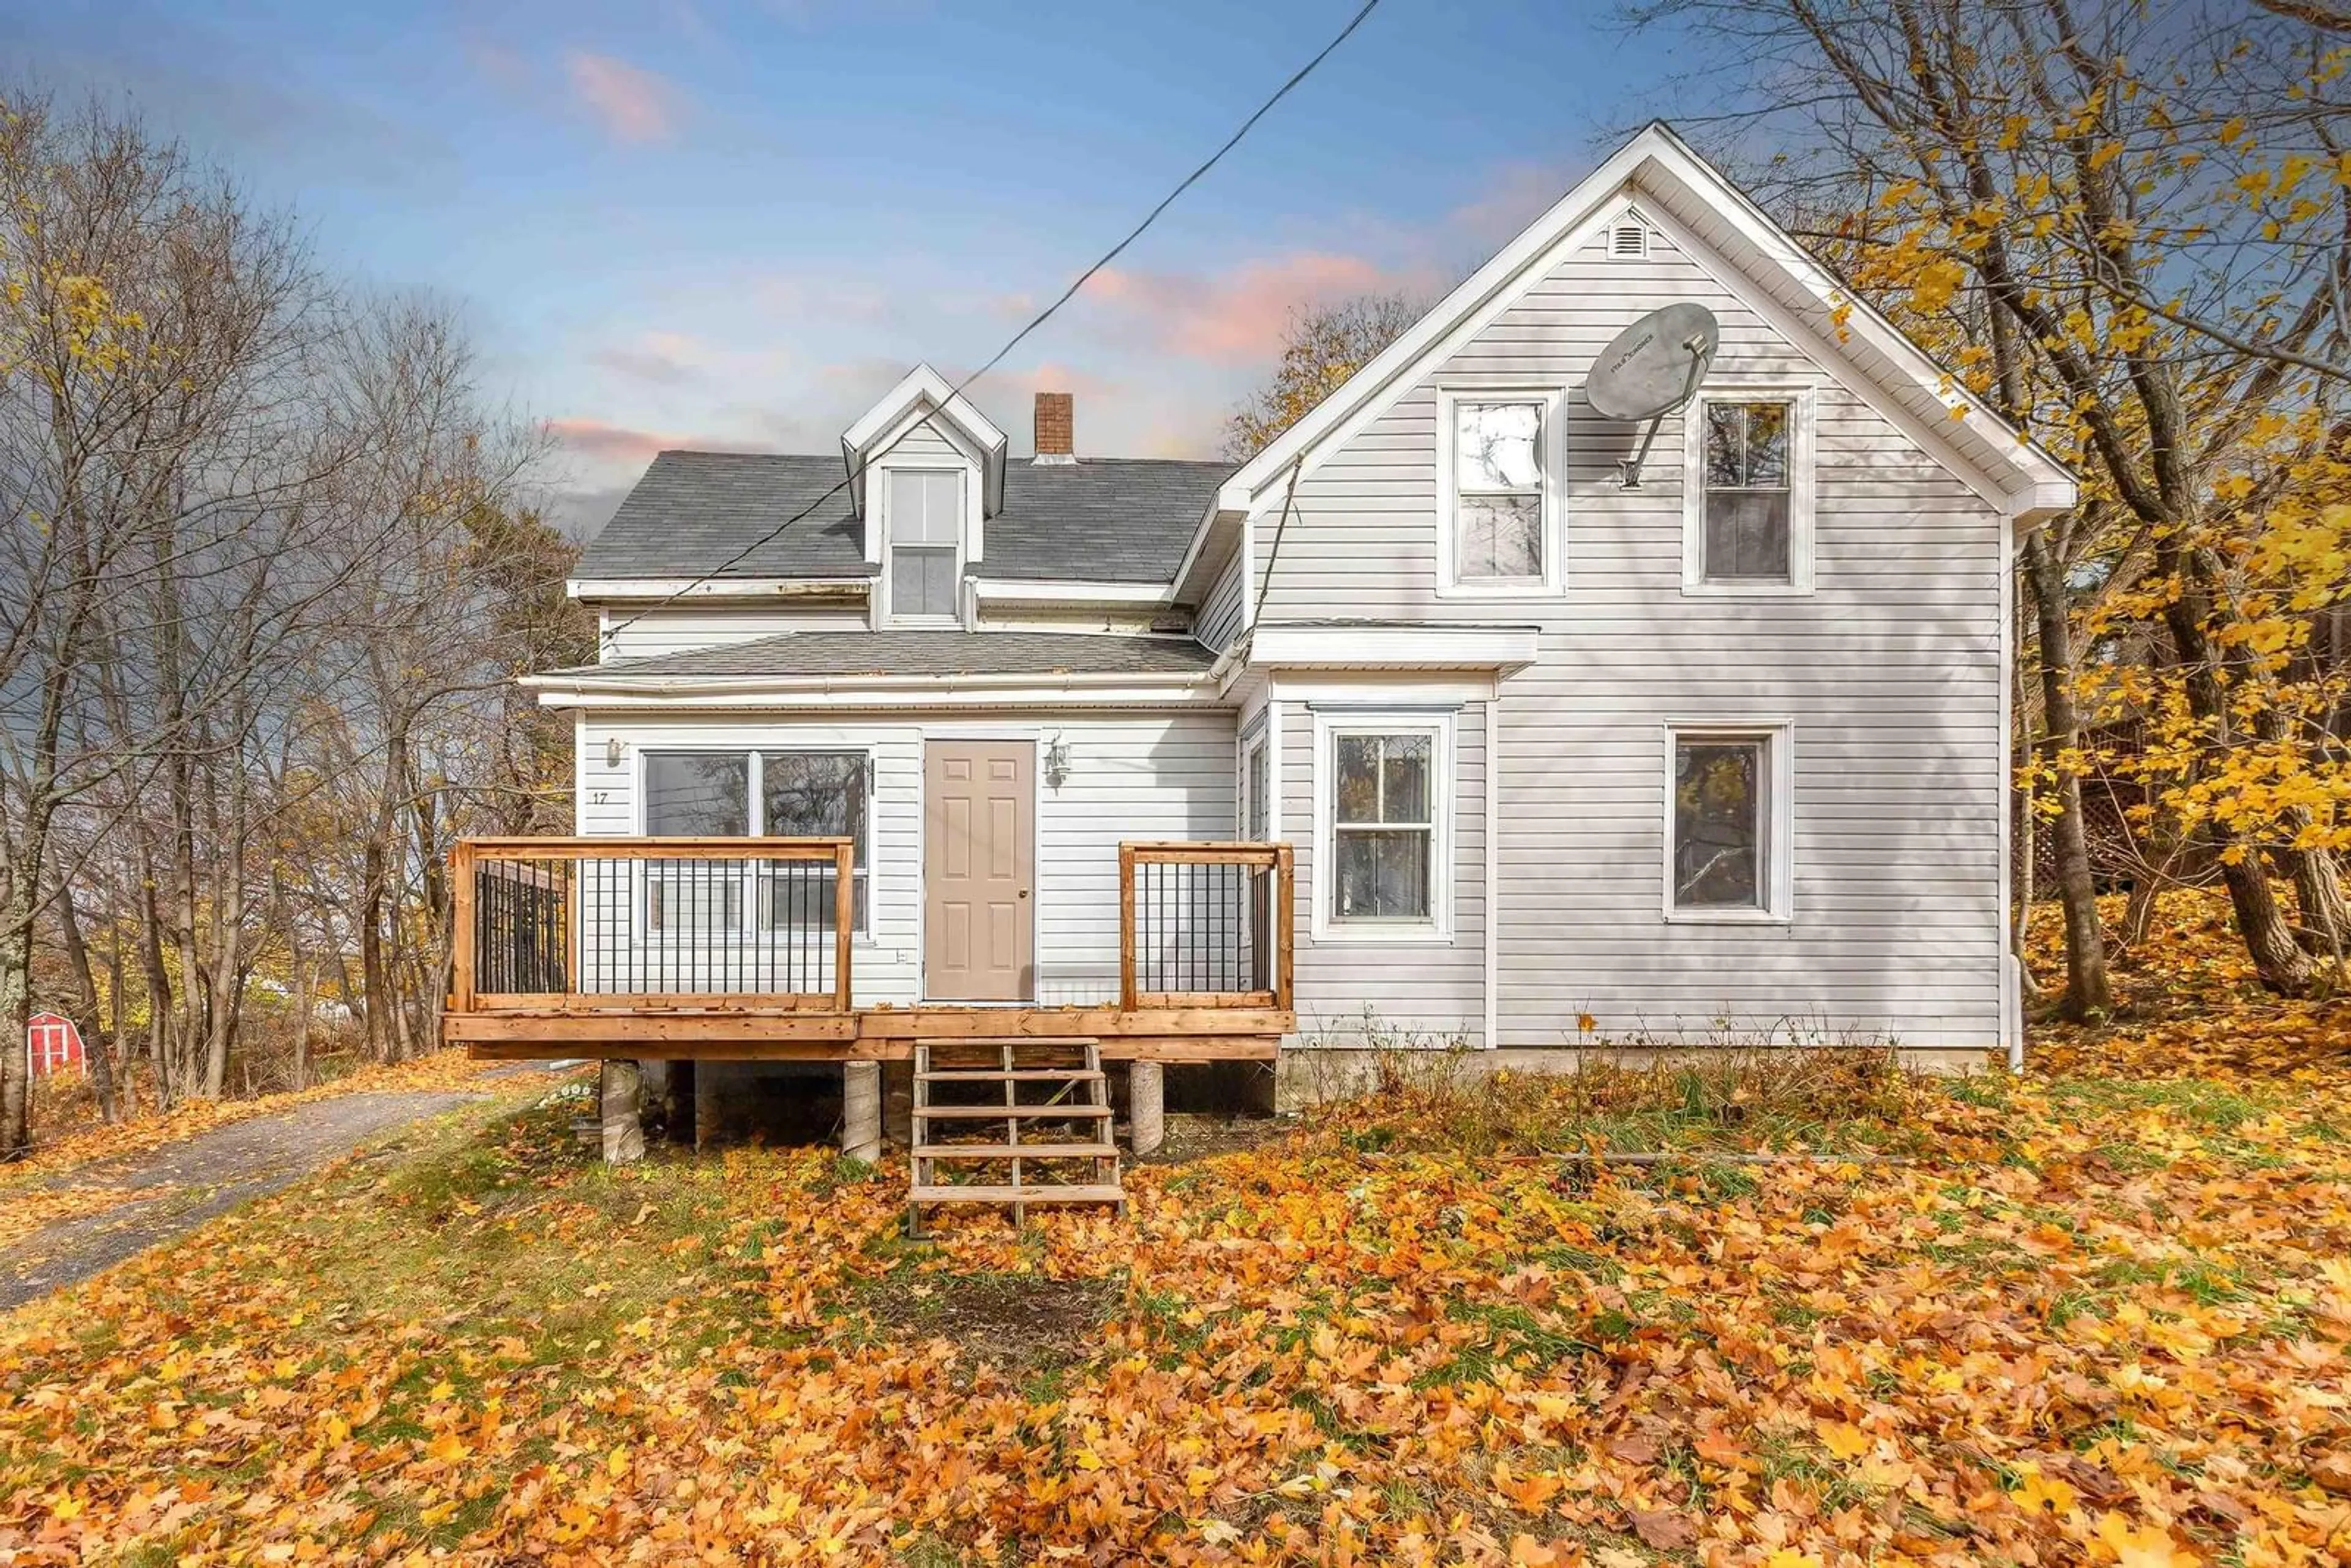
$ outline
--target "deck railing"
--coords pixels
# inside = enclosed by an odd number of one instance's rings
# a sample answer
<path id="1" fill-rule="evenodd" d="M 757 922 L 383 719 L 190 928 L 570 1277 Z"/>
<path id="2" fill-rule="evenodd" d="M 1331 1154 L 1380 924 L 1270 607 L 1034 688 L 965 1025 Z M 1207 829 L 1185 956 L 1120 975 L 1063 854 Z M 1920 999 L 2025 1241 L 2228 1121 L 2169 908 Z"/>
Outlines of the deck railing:
<path id="1" fill-rule="evenodd" d="M 1122 1008 L 1226 1007 L 1289 1009 L 1292 1004 L 1291 960 L 1294 901 L 1292 851 L 1289 844 L 1223 842 L 1130 842 L 1120 845 L 1120 985 Z"/>
<path id="2" fill-rule="evenodd" d="M 583 1011 L 740 1007 L 851 1011 L 852 935 L 857 918 L 853 846 L 848 838 L 465 839 L 451 852 L 455 934 L 450 1010 L 544 1009 Z"/>

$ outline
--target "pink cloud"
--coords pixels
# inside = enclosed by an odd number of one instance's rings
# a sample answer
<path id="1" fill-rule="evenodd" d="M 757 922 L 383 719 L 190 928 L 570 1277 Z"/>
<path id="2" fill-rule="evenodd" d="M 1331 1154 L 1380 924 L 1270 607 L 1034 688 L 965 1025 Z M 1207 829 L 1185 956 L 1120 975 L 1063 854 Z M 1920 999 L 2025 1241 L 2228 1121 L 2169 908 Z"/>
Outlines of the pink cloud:
<path id="1" fill-rule="evenodd" d="M 589 358 L 599 365 L 643 382 L 675 387 L 710 382 L 753 386 L 778 377 L 789 362 L 789 351 L 774 346 L 726 347 L 689 334 L 651 329 L 624 343 L 610 344 L 590 350 Z"/>
<path id="2" fill-rule="evenodd" d="M 601 461 L 644 463 L 661 451 L 680 444 L 676 438 L 669 435 L 628 428 L 588 418 L 549 419 L 546 426 L 564 445 L 589 458 Z"/>
<path id="3" fill-rule="evenodd" d="M 1520 161 L 1503 163 L 1489 171 L 1476 194 L 1448 214 L 1444 226 L 1488 247 L 1499 247 L 1560 199 L 1580 179 L 1582 171 L 1557 164 Z"/>
<path id="4" fill-rule="evenodd" d="M 1112 267 L 1098 273 L 1086 288 L 1091 297 L 1133 313 L 1147 324 L 1157 344 L 1166 350 L 1220 364 L 1246 364 L 1267 358 L 1279 344 L 1290 319 L 1297 310 L 1356 296 L 1424 286 L 1417 273 L 1395 273 L 1362 256 L 1306 252 L 1276 257 L 1251 259 L 1216 275 L 1147 273 Z"/>
<path id="5" fill-rule="evenodd" d="M 586 417 L 549 419 L 545 428 L 569 449 L 595 463 L 643 465 L 664 450 L 740 451 L 759 449 L 738 440 L 637 429 Z"/>
<path id="6" fill-rule="evenodd" d="M 665 78 L 612 57 L 576 49 L 566 56 L 565 68 L 573 92 L 613 140 L 626 144 L 669 141 L 676 132 L 678 99 L 674 88 Z"/>

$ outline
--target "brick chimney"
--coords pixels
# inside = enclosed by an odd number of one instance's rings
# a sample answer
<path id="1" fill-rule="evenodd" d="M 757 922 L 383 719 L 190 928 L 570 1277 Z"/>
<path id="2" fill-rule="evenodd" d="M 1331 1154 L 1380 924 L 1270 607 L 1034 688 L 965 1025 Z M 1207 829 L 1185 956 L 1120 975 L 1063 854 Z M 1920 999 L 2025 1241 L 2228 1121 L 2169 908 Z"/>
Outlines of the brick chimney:
<path id="1" fill-rule="evenodd" d="M 1036 394 L 1034 409 L 1034 463 L 1039 465 L 1071 465 L 1075 463 L 1073 434 L 1073 396 L 1068 392 L 1040 392 Z"/>

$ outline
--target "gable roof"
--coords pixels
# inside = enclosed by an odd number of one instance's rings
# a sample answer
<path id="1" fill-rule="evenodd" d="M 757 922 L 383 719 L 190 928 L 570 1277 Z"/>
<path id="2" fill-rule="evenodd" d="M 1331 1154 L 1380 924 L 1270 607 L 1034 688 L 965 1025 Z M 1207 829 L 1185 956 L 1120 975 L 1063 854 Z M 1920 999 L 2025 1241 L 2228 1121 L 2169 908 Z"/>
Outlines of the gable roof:
<path id="1" fill-rule="evenodd" d="M 979 576 L 995 580 L 1169 582 L 1201 516 L 1231 464 L 1161 459 L 1089 459 L 1073 465 L 1011 465 L 1006 472 L 1003 507 L 988 523 Z M 586 545 L 573 575 L 580 580 L 690 577 L 714 572 L 739 550 L 841 485 L 842 466 L 835 457 L 672 451 L 660 454 L 604 528 Z M 844 488 L 717 575 L 737 578 L 864 578 L 879 570 L 863 559 L 862 528 Z"/>
<path id="2" fill-rule="evenodd" d="M 841 437 L 841 460 L 850 476 L 852 501 L 862 516 L 864 506 L 864 468 L 876 447 L 886 447 L 913 422 L 935 414 L 967 440 L 978 455 L 983 476 L 983 514 L 992 517 L 1002 504 L 1008 436 L 926 362 L 919 362 Z"/>
<path id="3" fill-rule="evenodd" d="M 916 676 L 1102 674 L 1207 674 L 1218 655 L 1189 638 L 1048 632 L 973 632 L 940 629 L 782 633 L 727 645 L 567 668 L 528 678 L 533 685 L 804 676 Z"/>
<path id="4" fill-rule="evenodd" d="M 1441 360 L 1520 293 L 1525 284 L 1631 199 L 1677 239 L 1686 232 L 1740 267 L 1757 296 L 1749 302 L 1833 375 L 1844 364 L 1861 373 L 1839 378 L 1954 474 L 2027 523 L 2073 506 L 2076 489 L 2072 474 L 2026 435 L 1979 403 L 1950 374 L 1810 256 L 1737 187 L 1661 122 L 1653 122 L 1576 185 L 1408 329 L 1233 475 L 1219 491 L 1219 509 L 1246 512 L 1294 466 L 1310 469 L 1416 381 L 1419 370 Z"/>

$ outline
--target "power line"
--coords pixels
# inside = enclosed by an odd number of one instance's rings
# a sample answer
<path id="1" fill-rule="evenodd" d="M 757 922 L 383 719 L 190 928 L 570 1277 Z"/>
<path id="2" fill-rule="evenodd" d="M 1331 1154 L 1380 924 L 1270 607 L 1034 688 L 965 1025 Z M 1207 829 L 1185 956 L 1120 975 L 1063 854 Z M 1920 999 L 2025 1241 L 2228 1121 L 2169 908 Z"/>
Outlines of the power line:
<path id="1" fill-rule="evenodd" d="M 1177 199 L 1217 165 L 1276 105 L 1296 89 L 1357 30 L 1381 1 L 1365 0 L 1343 27 L 1311 58 L 1263 101 L 1220 146 L 1164 196 L 1124 236 L 1089 266 L 1054 299 L 1008 340 L 987 360 L 951 389 L 949 402 L 994 369 L 1016 348 L 1074 298 L 1089 281 L 1135 242 Z M 854 476 L 853 470 L 805 507 L 718 565 L 701 573 L 604 633 L 607 638 L 629 629 L 646 615 L 672 604 L 695 589 L 724 574 L 848 488 Z M 938 410 L 932 411 L 917 426 L 927 426 Z"/>

